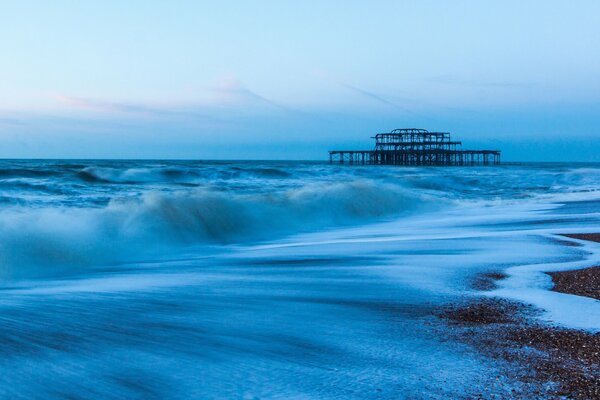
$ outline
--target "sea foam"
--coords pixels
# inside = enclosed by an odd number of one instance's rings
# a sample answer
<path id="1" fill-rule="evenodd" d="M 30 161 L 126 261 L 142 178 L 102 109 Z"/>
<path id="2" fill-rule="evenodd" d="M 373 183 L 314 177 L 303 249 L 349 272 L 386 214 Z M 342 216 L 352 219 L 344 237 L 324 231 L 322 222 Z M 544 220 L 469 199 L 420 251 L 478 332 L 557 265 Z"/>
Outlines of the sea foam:
<path id="1" fill-rule="evenodd" d="M 0 211 L 0 251 L 3 277 L 23 277 L 52 274 L 82 267 L 130 261 L 139 261 L 187 246 L 235 243 L 268 239 L 287 234 L 364 222 L 402 213 L 408 213 L 424 206 L 424 198 L 419 199 L 398 185 L 382 184 L 366 180 L 356 180 L 351 182 L 330 184 L 310 184 L 293 189 L 269 193 L 238 194 L 234 192 L 200 189 L 171 192 L 147 192 L 139 196 L 112 199 L 106 206 L 98 208 L 38 208 L 10 207 Z"/>

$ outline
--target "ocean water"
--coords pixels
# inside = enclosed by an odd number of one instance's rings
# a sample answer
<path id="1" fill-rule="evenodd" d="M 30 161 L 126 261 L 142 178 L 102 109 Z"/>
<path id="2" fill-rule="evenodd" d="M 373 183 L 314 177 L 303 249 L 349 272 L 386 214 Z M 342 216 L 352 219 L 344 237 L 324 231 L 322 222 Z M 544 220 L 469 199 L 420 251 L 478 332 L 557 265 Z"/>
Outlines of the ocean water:
<path id="1" fill-rule="evenodd" d="M 523 385 L 502 377 L 505 366 L 452 339 L 444 322 L 435 316 L 442 307 L 478 294 L 470 287 L 476 273 L 507 270 L 510 276 L 493 295 L 527 301 L 543 308 L 542 322 L 600 331 L 600 302 L 547 291 L 552 282 L 541 271 L 586 266 L 600 260 L 598 245 L 557 238 L 556 233 L 599 231 L 600 225 L 600 164 L 517 164 L 494 167 L 430 168 L 343 166 L 312 162 L 276 162 L 0 160 L 0 398 L 15 399 L 158 399 L 263 398 L 299 399 L 400 398 L 459 398 L 485 393 L 508 395 Z"/>

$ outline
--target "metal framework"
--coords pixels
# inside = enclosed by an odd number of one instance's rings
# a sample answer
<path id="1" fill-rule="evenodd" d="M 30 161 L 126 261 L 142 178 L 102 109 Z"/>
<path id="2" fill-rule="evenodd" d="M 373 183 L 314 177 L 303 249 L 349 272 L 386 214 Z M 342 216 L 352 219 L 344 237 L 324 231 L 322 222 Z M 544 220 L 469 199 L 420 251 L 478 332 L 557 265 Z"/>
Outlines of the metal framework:
<path id="1" fill-rule="evenodd" d="M 371 165 L 433 166 L 462 166 L 485 165 L 500 165 L 500 150 L 462 150 L 460 141 L 452 141 L 449 132 L 430 132 L 423 129 L 405 128 L 403 129 L 396 129 L 388 133 L 379 133 L 372 137 L 376 141 L 374 150 L 337 150 L 329 151 L 330 163 L 336 162 L 341 163 Z"/>

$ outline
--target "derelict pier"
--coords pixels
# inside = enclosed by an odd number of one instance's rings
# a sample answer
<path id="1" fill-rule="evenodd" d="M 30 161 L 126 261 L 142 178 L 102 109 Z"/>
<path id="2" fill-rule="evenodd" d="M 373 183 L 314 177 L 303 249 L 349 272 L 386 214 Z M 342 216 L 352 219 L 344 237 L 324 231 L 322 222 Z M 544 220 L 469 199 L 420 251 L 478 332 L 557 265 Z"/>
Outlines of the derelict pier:
<path id="1" fill-rule="evenodd" d="M 406 128 L 404 129 L 396 129 L 388 133 L 378 133 L 373 137 L 376 141 L 374 150 L 335 150 L 329 151 L 329 157 L 330 163 L 341 163 L 371 165 L 427 166 L 459 166 L 500 165 L 500 150 L 463 150 L 461 141 L 453 141 L 448 132 L 430 132 L 424 129 Z"/>

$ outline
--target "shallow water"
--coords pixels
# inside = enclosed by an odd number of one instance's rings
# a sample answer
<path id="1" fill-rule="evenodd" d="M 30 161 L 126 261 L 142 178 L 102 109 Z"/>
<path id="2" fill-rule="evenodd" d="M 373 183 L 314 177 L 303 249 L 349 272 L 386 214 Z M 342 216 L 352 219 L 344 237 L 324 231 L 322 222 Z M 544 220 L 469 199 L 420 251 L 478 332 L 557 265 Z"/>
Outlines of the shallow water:
<path id="1" fill-rule="evenodd" d="M 488 393 L 507 394 L 520 384 L 499 378 L 505 366 L 480 356 L 472 349 L 450 340 L 445 324 L 434 316 L 439 307 L 474 294 L 469 284 L 477 272 L 533 267 L 531 274 L 509 279 L 502 295 L 516 299 L 518 293 L 546 292 L 539 265 L 553 265 L 556 269 L 593 261 L 595 248 L 567 246 L 554 238 L 553 233 L 597 231 L 600 223 L 600 165 L 530 164 L 482 168 L 423 168 L 355 167 L 296 162 L 80 161 L 0 161 L 0 251 L 2 290 L 0 305 L 0 395 L 5 398 L 371 398 L 444 398 Z M 548 309 L 541 319 L 569 325 L 554 306 L 568 307 L 568 296 L 555 293 L 557 297 L 531 296 L 527 299 Z M 587 309 L 597 313 L 599 305 L 590 301 Z M 591 319 L 581 328 L 599 329 Z"/>

